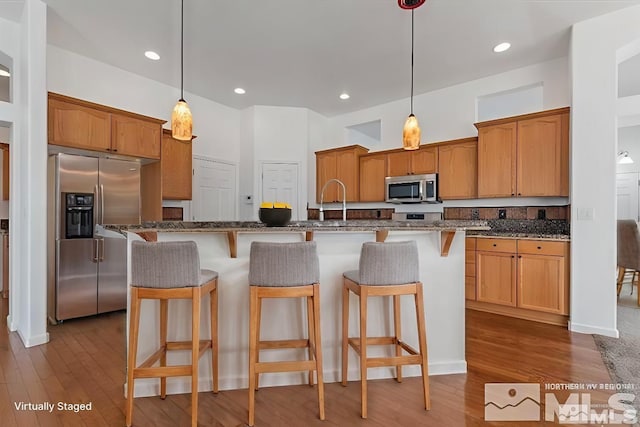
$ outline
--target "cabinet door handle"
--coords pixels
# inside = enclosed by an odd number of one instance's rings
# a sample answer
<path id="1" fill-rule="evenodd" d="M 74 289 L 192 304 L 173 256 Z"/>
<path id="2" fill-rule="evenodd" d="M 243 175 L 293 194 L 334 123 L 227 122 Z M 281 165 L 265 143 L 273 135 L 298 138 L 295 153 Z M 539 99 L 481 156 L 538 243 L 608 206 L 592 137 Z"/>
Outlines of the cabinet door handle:
<path id="1" fill-rule="evenodd" d="M 494 243 L 493 246 L 494 247 L 496 247 L 498 245 Z"/>
<path id="2" fill-rule="evenodd" d="M 115 152 L 119 151 L 116 149 L 111 150 L 114 152 Z"/>
<path id="3" fill-rule="evenodd" d="M 543 248 L 541 246 L 537 246 L 537 249 L 540 250 Z"/>
<path id="4" fill-rule="evenodd" d="M 521 196 L 523 194 L 519 193 L 518 192 L 518 196 Z"/>
<path id="5" fill-rule="evenodd" d="M 515 192 L 514 194 L 512 191 L 511 196 L 515 196 Z"/>
<path id="6" fill-rule="evenodd" d="M 517 257 L 521 259 L 523 257 L 521 255 Z"/>
<path id="7" fill-rule="evenodd" d="M 514 257 L 515 259 L 515 255 L 511 255 L 512 260 Z"/>

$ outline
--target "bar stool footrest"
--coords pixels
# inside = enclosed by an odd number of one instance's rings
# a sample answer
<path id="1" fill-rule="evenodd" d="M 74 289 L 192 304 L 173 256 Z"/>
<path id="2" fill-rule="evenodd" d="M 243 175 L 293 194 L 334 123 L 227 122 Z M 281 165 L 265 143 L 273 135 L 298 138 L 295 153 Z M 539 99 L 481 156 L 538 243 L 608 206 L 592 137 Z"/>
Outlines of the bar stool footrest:
<path id="1" fill-rule="evenodd" d="M 289 340 L 279 340 L 259 341 L 258 346 L 259 350 L 270 349 L 278 349 L 301 348 L 306 348 L 310 346 L 309 339 L 291 339 Z"/>
<path id="2" fill-rule="evenodd" d="M 184 376 L 188 376 L 192 375 L 192 365 L 178 365 L 176 366 L 151 367 L 139 368 L 134 369 L 133 375 L 134 379 L 141 378 L 160 378 L 167 377 Z"/>
<path id="3" fill-rule="evenodd" d="M 422 363 L 422 359 L 421 355 L 410 355 L 408 356 L 399 356 L 387 357 L 367 358 L 366 360 L 367 368 L 371 368 L 391 366 L 398 366 L 420 364 Z"/>
<path id="4" fill-rule="evenodd" d="M 307 371 L 316 370 L 316 360 L 309 360 L 307 361 L 292 361 L 270 362 L 259 362 L 255 364 L 255 372 L 258 373 L 293 372 L 298 371 Z"/>

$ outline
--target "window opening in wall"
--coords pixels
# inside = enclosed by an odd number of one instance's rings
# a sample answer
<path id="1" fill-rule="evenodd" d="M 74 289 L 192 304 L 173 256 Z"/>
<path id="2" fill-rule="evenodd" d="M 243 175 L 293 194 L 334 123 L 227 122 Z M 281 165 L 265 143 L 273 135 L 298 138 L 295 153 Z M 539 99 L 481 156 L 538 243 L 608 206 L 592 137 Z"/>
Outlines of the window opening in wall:
<path id="1" fill-rule="evenodd" d="M 372 149 L 380 145 L 381 143 L 381 119 L 373 121 L 347 126 L 347 137 L 348 145 L 360 145 Z"/>
<path id="2" fill-rule="evenodd" d="M 618 97 L 624 97 L 640 95 L 640 54 L 632 57 L 618 64 Z"/>
<path id="3" fill-rule="evenodd" d="M 13 62 L 11 58 L 0 51 L 0 101 L 10 103 L 12 98 L 11 94 L 12 76 L 12 66 Z"/>
<path id="4" fill-rule="evenodd" d="M 480 122 L 505 117 L 507 117 L 544 110 L 543 101 L 543 86 L 542 81 L 534 84 L 516 88 L 505 91 L 497 92 L 477 97 L 477 121 Z"/>

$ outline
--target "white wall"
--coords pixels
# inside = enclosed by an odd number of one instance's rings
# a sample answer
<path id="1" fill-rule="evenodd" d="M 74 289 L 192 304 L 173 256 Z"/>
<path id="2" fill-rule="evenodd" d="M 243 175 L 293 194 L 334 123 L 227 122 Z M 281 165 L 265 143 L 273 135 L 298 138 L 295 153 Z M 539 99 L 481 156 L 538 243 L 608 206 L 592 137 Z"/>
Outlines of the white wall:
<path id="1" fill-rule="evenodd" d="M 239 207 L 239 220 L 248 221 L 257 219 L 257 210 L 260 204 L 256 202 L 257 191 L 254 187 L 254 123 L 255 107 L 250 107 L 241 111 L 240 150 L 238 192 L 240 196 Z M 246 197 L 251 197 L 251 203 L 246 202 Z"/>
<path id="2" fill-rule="evenodd" d="M 617 51 L 640 38 L 640 6 L 634 6 L 575 24 L 572 30 L 571 61 L 572 84 L 571 143 L 572 181 L 571 185 L 572 203 L 571 288 L 571 329 L 575 331 L 617 336 L 616 309 L 616 296 L 614 283 L 616 256 L 615 209 L 616 203 L 615 188 L 617 121 Z"/>
<path id="3" fill-rule="evenodd" d="M 47 157 L 46 118 L 46 5 L 40 0 L 25 0 L 23 12 L 19 25 L 10 30 L 12 43 L 14 63 L 13 76 L 14 103 L 18 112 L 14 118 L 12 132 L 11 165 L 11 185 L 10 215 L 12 219 L 12 232 L 10 236 L 10 315 L 8 319 L 9 328 L 18 332 L 25 346 L 29 347 L 47 342 L 49 338 L 46 329 L 46 282 L 47 278 L 46 245 L 42 243 L 46 232 L 46 161 Z M 0 37 L 0 50 L 7 51 L 3 45 L 5 37 Z M 0 32 L 4 32 L 8 27 L 4 22 L 0 24 Z"/>
<path id="4" fill-rule="evenodd" d="M 567 57 L 522 68 L 419 95 L 414 97 L 414 113 L 418 118 L 422 131 L 422 144 L 478 135 L 473 124 L 476 120 L 476 98 L 491 94 L 542 82 L 544 90 L 543 109 L 562 107 L 570 105 Z M 402 129 L 409 111 L 409 98 L 334 117 L 329 119 L 329 134 L 324 146 L 313 149 L 321 149 L 346 145 L 347 131 L 345 127 L 381 119 L 381 149 L 401 148 Z"/>
<path id="5" fill-rule="evenodd" d="M 47 90 L 93 102 L 169 121 L 174 106 L 180 95 L 180 88 L 175 88 L 62 49 L 52 45 L 47 45 Z M 206 156 L 221 160 L 238 162 L 240 150 L 239 138 L 240 118 L 239 111 L 199 96 L 185 92 L 185 97 L 192 111 L 194 124 L 193 131 L 197 138 L 193 144 L 193 154 Z M 169 128 L 171 123 L 166 123 L 164 127 Z"/>
<path id="6" fill-rule="evenodd" d="M 418 118 L 422 131 L 422 144 L 473 136 L 477 136 L 477 130 L 473 125 L 477 120 L 477 98 L 525 87 L 542 86 L 543 95 L 541 104 L 529 102 L 513 102 L 509 104 L 513 110 L 504 109 L 500 112 L 505 116 L 527 113 L 536 105 L 538 110 L 570 106 L 570 96 L 568 76 L 568 58 L 562 58 L 518 69 L 419 95 L 414 97 L 414 112 Z M 377 151 L 401 147 L 402 129 L 409 111 L 409 98 L 334 117 L 328 119 L 327 138 L 312 141 L 310 152 L 351 144 L 350 136 L 353 132 L 347 127 L 376 120 L 381 120 L 381 140 L 374 145 L 365 147 L 373 151 Z M 567 205 L 568 198 L 557 197 L 553 198 L 515 198 L 450 201 L 436 205 L 413 205 L 407 206 L 378 203 L 368 203 L 350 204 L 350 208 L 364 208 L 393 207 L 398 211 L 443 212 L 443 207 L 482 206 Z M 310 164 L 308 175 L 310 183 L 309 192 L 310 205 L 315 206 L 315 159 Z"/>
<path id="7" fill-rule="evenodd" d="M 252 219 L 256 219 L 259 205 L 262 201 L 261 187 L 262 189 L 261 177 L 262 163 L 267 162 L 294 162 L 299 164 L 299 176 L 298 211 L 300 216 L 304 218 L 306 214 L 307 186 L 307 155 L 309 148 L 309 110 L 305 108 L 262 106 L 254 106 L 253 111 L 253 143 L 254 199 Z"/>

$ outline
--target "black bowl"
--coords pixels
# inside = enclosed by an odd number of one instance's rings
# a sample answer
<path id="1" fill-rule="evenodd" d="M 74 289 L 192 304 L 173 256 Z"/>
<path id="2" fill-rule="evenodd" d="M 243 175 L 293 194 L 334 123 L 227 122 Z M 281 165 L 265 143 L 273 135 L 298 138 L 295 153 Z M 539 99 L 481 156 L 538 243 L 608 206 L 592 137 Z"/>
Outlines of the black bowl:
<path id="1" fill-rule="evenodd" d="M 291 219 L 291 208 L 259 208 L 259 219 L 267 226 L 271 227 L 280 226 L 284 226 L 288 224 Z"/>

